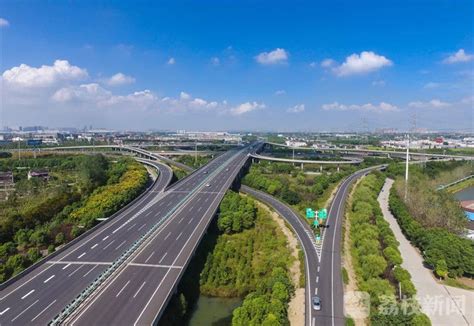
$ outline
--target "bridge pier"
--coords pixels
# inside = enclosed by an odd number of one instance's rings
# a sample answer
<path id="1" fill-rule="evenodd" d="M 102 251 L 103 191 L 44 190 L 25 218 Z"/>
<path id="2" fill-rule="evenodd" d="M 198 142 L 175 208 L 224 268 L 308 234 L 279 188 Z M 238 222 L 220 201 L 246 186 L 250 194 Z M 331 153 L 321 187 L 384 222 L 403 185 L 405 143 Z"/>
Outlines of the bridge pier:
<path id="1" fill-rule="evenodd" d="M 301 163 L 301 168 L 302 172 L 304 169 L 304 165 L 305 164 Z"/>
<path id="2" fill-rule="evenodd" d="M 340 167 L 338 163 L 337 167 L 337 171 L 339 174 L 340 170 Z"/>
<path id="3" fill-rule="evenodd" d="M 323 170 L 323 166 L 321 164 L 320 166 L 320 172 L 324 171 Z"/>

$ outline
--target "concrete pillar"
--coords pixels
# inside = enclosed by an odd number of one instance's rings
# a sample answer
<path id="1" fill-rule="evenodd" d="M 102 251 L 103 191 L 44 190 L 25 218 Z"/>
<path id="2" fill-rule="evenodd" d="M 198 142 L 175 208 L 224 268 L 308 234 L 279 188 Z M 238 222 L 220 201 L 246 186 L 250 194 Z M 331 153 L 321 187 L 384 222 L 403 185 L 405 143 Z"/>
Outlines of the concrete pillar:
<path id="1" fill-rule="evenodd" d="M 338 163 L 337 168 L 337 172 L 340 172 L 340 167 Z"/>
<path id="2" fill-rule="evenodd" d="M 320 172 L 324 171 L 323 170 L 323 168 L 321 164 L 320 166 Z"/>
<path id="3" fill-rule="evenodd" d="M 304 165 L 302 161 L 301 166 L 301 170 L 304 170 Z"/>

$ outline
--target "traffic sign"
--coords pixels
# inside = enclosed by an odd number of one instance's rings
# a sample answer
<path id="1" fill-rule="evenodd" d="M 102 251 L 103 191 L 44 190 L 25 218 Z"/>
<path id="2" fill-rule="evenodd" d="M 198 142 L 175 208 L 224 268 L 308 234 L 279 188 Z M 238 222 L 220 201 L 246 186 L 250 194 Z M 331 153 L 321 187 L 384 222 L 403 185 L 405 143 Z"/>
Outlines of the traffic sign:
<path id="1" fill-rule="evenodd" d="M 327 217 L 327 210 L 325 209 L 321 209 L 323 210 L 319 210 L 318 213 L 318 218 L 322 219 L 326 219 Z"/>
<path id="2" fill-rule="evenodd" d="M 319 223 L 318 219 L 315 218 L 313 222 L 313 224 L 316 228 L 319 224 Z"/>
<path id="3" fill-rule="evenodd" d="M 306 208 L 306 218 L 314 218 L 315 216 L 315 212 L 314 210 L 310 208 Z"/>

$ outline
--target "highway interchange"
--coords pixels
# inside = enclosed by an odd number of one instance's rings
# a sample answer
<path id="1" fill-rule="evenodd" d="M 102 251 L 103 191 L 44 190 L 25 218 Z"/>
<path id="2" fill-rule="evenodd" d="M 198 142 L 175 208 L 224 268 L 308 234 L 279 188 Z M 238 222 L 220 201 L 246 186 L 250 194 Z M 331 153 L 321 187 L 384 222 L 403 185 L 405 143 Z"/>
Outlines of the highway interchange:
<path id="1" fill-rule="evenodd" d="M 146 193 L 107 222 L 102 223 L 56 255 L 35 266 L 29 272 L 3 284 L 0 293 L 0 325 L 11 324 L 16 325 L 35 324 L 44 325 L 52 321 L 76 325 L 140 325 L 151 324 L 159 319 L 215 213 L 222 198 L 254 150 L 246 147 L 227 151 L 203 167 L 171 186 L 172 171 L 168 166 L 154 161 L 141 161 L 155 166 L 160 172 L 158 179 Z M 329 209 L 329 224 L 320 243 L 316 243 L 312 230 L 291 208 L 267 194 L 245 187 L 241 189 L 272 207 L 292 226 L 305 252 L 306 284 L 305 325 L 344 325 L 340 246 L 344 204 L 351 184 L 371 169 L 359 171 L 345 179 L 339 187 Z M 311 306 L 311 298 L 314 294 L 322 297 L 322 311 L 314 311 Z M 108 277 L 91 291 L 84 294 L 102 275 L 116 265 Z M 130 150 L 152 159 L 161 158 L 140 148 Z M 76 302 L 78 309 L 68 310 L 63 308 L 71 306 L 71 302 Z M 124 252 L 131 252 L 124 260 Z"/>
<path id="2" fill-rule="evenodd" d="M 199 190 L 214 171 L 222 167 L 222 164 L 234 156 L 240 157 L 232 150 L 220 156 L 209 164 L 163 192 L 164 188 L 171 179 L 171 170 L 163 164 L 157 164 L 161 172 L 158 180 L 152 189 L 133 205 L 129 207 L 109 222 L 97 228 L 93 232 L 51 259 L 47 260 L 22 277 L 14 280 L 3 287 L 0 296 L 0 324 L 24 325 L 33 323 L 43 325 L 47 324 L 67 305 L 105 270 L 149 228 L 153 225 L 170 217 L 170 212 L 176 211 L 185 201 L 189 201 L 190 194 Z M 217 185 L 206 187 L 209 193 L 217 189 Z M 199 195 L 198 199 L 203 199 L 203 195 Z"/>

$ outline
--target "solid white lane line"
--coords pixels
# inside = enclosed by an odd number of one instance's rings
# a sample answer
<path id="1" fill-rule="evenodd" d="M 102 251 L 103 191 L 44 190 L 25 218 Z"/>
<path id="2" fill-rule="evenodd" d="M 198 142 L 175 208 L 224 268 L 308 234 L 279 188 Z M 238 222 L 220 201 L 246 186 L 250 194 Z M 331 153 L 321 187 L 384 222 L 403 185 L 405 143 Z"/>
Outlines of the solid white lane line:
<path id="1" fill-rule="evenodd" d="M 155 251 L 153 251 L 145 261 L 146 264 L 149 260 L 150 260 L 153 255 L 154 255 Z"/>
<path id="2" fill-rule="evenodd" d="M 131 230 L 132 228 L 136 226 L 137 223 L 134 224 L 128 228 L 127 227 L 127 231 Z"/>
<path id="3" fill-rule="evenodd" d="M 139 231 L 147 225 L 145 224 L 144 224 L 137 230 Z"/>
<path id="4" fill-rule="evenodd" d="M 166 240 L 171 234 L 171 232 L 170 232 L 165 236 L 164 240 Z"/>
<path id="5" fill-rule="evenodd" d="M 93 249 L 99 245 L 97 244 L 95 244 L 90 248 Z"/>
<path id="6" fill-rule="evenodd" d="M 107 249 L 110 245 L 113 245 L 111 244 L 115 242 L 115 239 L 113 240 L 103 248 L 103 250 Z"/>
<path id="7" fill-rule="evenodd" d="M 36 291 L 34 289 L 28 292 L 28 293 L 21 297 L 22 301 L 24 299 L 34 292 Z"/>
<path id="8" fill-rule="evenodd" d="M 83 253 L 76 258 L 79 259 L 85 255 L 87 253 L 85 252 Z"/>
<path id="9" fill-rule="evenodd" d="M 1 316 L 5 313 L 10 310 L 10 307 L 7 308 L 1 312 L 0 311 L 0 316 Z"/>
<path id="10" fill-rule="evenodd" d="M 135 298 L 144 286 L 146 283 L 147 282 L 143 282 L 142 284 L 134 295 L 133 298 Z"/>
<path id="11" fill-rule="evenodd" d="M 43 283 L 47 283 L 49 281 L 56 276 L 54 275 L 51 276 L 44 281 Z"/>
<path id="12" fill-rule="evenodd" d="M 130 280 L 129 280 L 116 295 L 116 297 L 118 297 L 128 285 L 130 282 Z"/>
<path id="13" fill-rule="evenodd" d="M 164 259 L 167 255 L 167 251 L 160 260 L 159 263 L 160 265 Z"/>
<path id="14" fill-rule="evenodd" d="M 181 232 L 176 238 L 177 241 L 181 236 L 183 232 Z"/>
<path id="15" fill-rule="evenodd" d="M 92 269 L 93 270 L 99 265 L 94 265 L 87 273 L 83 275 L 83 277 L 87 276 L 91 271 L 92 273 Z"/>
<path id="16" fill-rule="evenodd" d="M 125 240 L 115 248 L 115 250 L 119 249 L 122 245 L 126 243 L 126 240 Z"/>
<path id="17" fill-rule="evenodd" d="M 110 237 L 108 236 L 107 236 L 103 238 L 102 241 L 104 241 Z"/>
<path id="18" fill-rule="evenodd" d="M 72 264 L 70 263 L 68 264 L 61 269 L 64 270 L 70 266 Z"/>
<path id="19" fill-rule="evenodd" d="M 46 307 L 37 315 L 30 321 L 32 322 L 37 318 L 50 307 L 57 301 L 56 299 L 52 302 Z"/>
<path id="20" fill-rule="evenodd" d="M 72 276 L 74 274 L 85 265 L 80 265 L 78 268 L 68 275 L 68 277 Z"/>
<path id="21" fill-rule="evenodd" d="M 29 309 L 38 302 L 39 302 L 39 299 L 38 299 L 25 309 L 19 314 L 14 318 L 10 321 L 13 322 L 18 318 Z"/>

